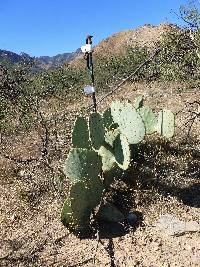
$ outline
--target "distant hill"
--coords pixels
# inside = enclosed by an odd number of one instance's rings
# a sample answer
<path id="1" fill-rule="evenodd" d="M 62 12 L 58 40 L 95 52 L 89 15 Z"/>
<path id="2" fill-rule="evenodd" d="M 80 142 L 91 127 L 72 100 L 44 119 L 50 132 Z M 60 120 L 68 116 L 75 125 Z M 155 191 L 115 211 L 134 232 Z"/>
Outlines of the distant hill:
<path id="1" fill-rule="evenodd" d="M 58 67 L 62 65 L 66 62 L 69 62 L 75 59 L 81 53 L 81 49 L 77 49 L 75 52 L 69 53 L 58 54 L 55 56 L 49 57 L 51 56 L 43 56 L 37 57 L 35 58 L 38 63 L 37 65 L 41 68 L 44 69 L 48 69 Z"/>
<path id="2" fill-rule="evenodd" d="M 134 29 L 126 30 L 116 33 L 112 35 L 106 39 L 101 41 L 95 48 L 95 53 L 100 53 L 104 52 L 109 53 L 109 52 L 114 53 L 123 52 L 124 47 L 131 46 L 136 46 L 143 47 L 145 46 L 151 48 L 155 48 L 160 41 L 164 33 L 173 28 L 179 28 L 172 24 L 162 23 L 160 25 L 156 26 L 149 24 L 145 24 L 144 26 Z"/>
<path id="3" fill-rule="evenodd" d="M 10 51 L 5 50 L 1 50 L 0 48 L 0 62 L 9 62 L 13 64 L 17 63 L 23 60 L 24 59 L 23 54 L 21 55 L 15 53 Z"/>
<path id="4" fill-rule="evenodd" d="M 75 59 L 81 52 L 80 48 L 75 51 L 76 52 L 59 54 L 51 57 L 49 56 L 31 57 L 31 56 L 25 53 L 21 53 L 19 54 L 9 51 L 0 49 L 0 63 L 3 63 L 1 64 L 8 62 L 12 64 L 16 64 L 24 60 L 31 60 L 31 59 L 36 61 L 36 69 L 48 69 L 55 68 L 60 66 L 66 62 L 69 62 Z"/>
<path id="5" fill-rule="evenodd" d="M 161 41 L 164 34 L 169 30 L 174 29 L 178 30 L 179 29 L 176 25 L 167 23 L 161 23 L 160 25 L 156 26 L 149 24 L 145 24 L 144 26 L 134 29 L 125 30 L 120 32 L 115 33 L 98 43 L 93 49 L 93 54 L 94 58 L 100 56 L 123 54 L 126 50 L 127 46 L 131 46 L 146 47 L 153 51 L 158 45 Z M 75 66 L 84 64 L 82 57 L 77 56 L 70 64 Z"/>

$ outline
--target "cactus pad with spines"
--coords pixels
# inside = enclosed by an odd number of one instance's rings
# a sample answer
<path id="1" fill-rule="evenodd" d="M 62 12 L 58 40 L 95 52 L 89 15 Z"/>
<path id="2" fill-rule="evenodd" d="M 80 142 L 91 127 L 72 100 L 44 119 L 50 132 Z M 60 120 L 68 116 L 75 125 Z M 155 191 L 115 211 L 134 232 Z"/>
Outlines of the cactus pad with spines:
<path id="1" fill-rule="evenodd" d="M 101 199 L 102 193 L 104 188 L 101 179 L 98 177 L 94 177 L 86 182 L 81 181 L 76 183 L 71 187 L 70 192 L 70 196 L 64 203 L 61 215 L 61 219 L 62 223 L 66 226 L 72 231 L 78 235 L 83 235 L 83 233 L 89 229 L 90 219 L 92 209 L 96 207 L 99 203 Z"/>
<path id="2" fill-rule="evenodd" d="M 157 123 L 157 119 L 151 108 L 148 107 L 148 106 L 144 106 L 138 109 L 138 113 L 139 113 L 143 121 L 145 126 L 146 134 L 151 134 L 155 132 L 156 132 Z"/>
<path id="3" fill-rule="evenodd" d="M 102 168 L 102 164 L 100 156 L 94 151 L 79 148 L 75 148 L 70 151 L 67 159 L 65 162 L 64 167 L 64 171 L 65 175 L 69 178 L 71 182 L 77 182 L 89 178 L 98 176 Z"/>
<path id="4" fill-rule="evenodd" d="M 97 177 L 93 177 L 87 181 L 85 185 L 89 189 L 89 193 L 88 200 L 89 200 L 91 209 L 95 208 L 100 202 L 104 188 L 104 186 L 103 182 L 99 176 Z"/>
<path id="5" fill-rule="evenodd" d="M 136 144 L 143 140 L 145 133 L 145 127 L 141 117 L 140 116 L 130 103 L 122 103 L 118 101 L 111 103 L 111 113 L 114 120 L 119 126 L 120 131 L 126 136 L 129 143 L 132 144 Z"/>
<path id="6" fill-rule="evenodd" d="M 105 140 L 104 135 L 105 137 L 105 132 L 103 122 L 103 120 L 100 114 L 98 113 L 92 113 L 89 118 L 89 123 L 90 137 L 93 148 L 96 150 L 100 149 L 100 148 L 103 144 Z"/>
<path id="7" fill-rule="evenodd" d="M 112 124 L 114 123 L 111 113 L 111 109 L 110 107 L 108 108 L 104 111 L 102 118 L 103 116 L 103 120 L 104 126 L 106 129 L 109 129 Z"/>
<path id="8" fill-rule="evenodd" d="M 77 232 L 77 234 L 81 233 L 86 229 L 88 228 L 90 221 L 91 210 L 91 206 L 88 198 L 89 196 L 89 189 L 86 188 L 85 183 L 81 182 L 78 182 L 73 185 L 72 186 L 70 190 L 70 197 L 72 214 L 70 215 L 69 220 L 71 217 L 71 220 L 70 227 Z"/>
<path id="9" fill-rule="evenodd" d="M 110 170 L 116 165 L 115 158 L 113 154 L 114 153 L 110 151 L 109 148 L 104 147 L 106 146 L 100 146 L 102 147 L 98 150 L 98 154 L 102 157 L 102 171 L 105 172 L 109 171 Z"/>
<path id="10" fill-rule="evenodd" d="M 131 155 L 128 141 L 125 135 L 121 134 L 119 134 L 115 140 L 113 144 L 114 148 L 114 153 L 116 162 L 120 168 L 124 170 L 128 169 L 130 163 Z"/>
<path id="11" fill-rule="evenodd" d="M 80 148 L 90 148 L 91 146 L 89 138 L 89 132 L 86 118 L 82 117 L 78 117 L 75 122 L 75 123 L 72 134 L 72 142 L 74 149 L 75 147 Z"/>
<path id="12" fill-rule="evenodd" d="M 159 112 L 158 118 L 157 131 L 160 135 L 166 137 L 166 138 L 170 138 L 174 136 L 175 128 L 175 118 L 174 114 L 170 110 L 164 109 L 163 110 Z"/>

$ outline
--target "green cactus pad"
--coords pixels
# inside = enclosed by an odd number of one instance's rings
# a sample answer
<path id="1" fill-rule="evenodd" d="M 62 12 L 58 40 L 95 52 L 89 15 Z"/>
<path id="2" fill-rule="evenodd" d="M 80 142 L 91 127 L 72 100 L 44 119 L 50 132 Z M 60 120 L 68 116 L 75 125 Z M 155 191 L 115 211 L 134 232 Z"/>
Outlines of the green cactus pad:
<path id="1" fill-rule="evenodd" d="M 89 188 L 86 187 L 84 182 L 76 182 L 71 188 L 70 192 L 71 206 L 73 213 L 73 218 L 75 221 L 73 222 L 77 225 L 82 223 L 87 224 L 89 224 L 89 220 L 91 211 L 91 204 L 89 198 L 90 191 Z"/>
<path id="2" fill-rule="evenodd" d="M 105 141 L 108 145 L 109 144 L 112 148 L 113 146 L 114 141 L 119 134 L 120 133 L 119 128 L 115 128 L 117 129 L 113 129 L 105 133 Z"/>
<path id="3" fill-rule="evenodd" d="M 91 209 L 95 208 L 100 202 L 101 200 L 102 195 L 104 188 L 104 186 L 102 180 L 101 181 L 100 177 L 94 177 L 87 181 L 86 186 L 89 190 L 88 199 L 89 200 Z"/>
<path id="4" fill-rule="evenodd" d="M 77 235 L 82 237 L 85 233 L 89 231 L 90 219 L 92 209 L 96 207 L 100 203 L 104 187 L 102 182 L 100 178 L 96 177 L 86 182 L 78 182 L 72 185 L 70 192 L 70 198 L 65 201 L 62 211 L 61 216 L 61 220 L 64 225 L 71 231 Z"/>
<path id="5" fill-rule="evenodd" d="M 145 125 L 146 133 L 147 134 L 151 134 L 155 132 L 156 132 L 157 123 L 157 119 L 151 108 L 150 108 L 146 106 L 147 107 L 143 107 L 138 109 L 138 113 L 139 113 Z"/>
<path id="6" fill-rule="evenodd" d="M 131 154 L 128 141 L 126 137 L 122 134 L 119 134 L 115 140 L 114 143 L 114 153 L 116 162 L 120 168 L 124 170 L 128 169 L 130 163 L 131 155 Z"/>
<path id="7" fill-rule="evenodd" d="M 125 103 L 125 104 L 118 101 L 111 103 L 111 113 L 114 120 L 119 126 L 120 131 L 127 137 L 129 143 L 132 144 L 136 144 L 143 140 L 145 133 L 145 127 L 141 117 L 140 116 L 137 112 L 135 108 L 134 109 L 130 103 Z"/>
<path id="8" fill-rule="evenodd" d="M 135 98 L 134 105 L 135 109 L 138 109 L 143 107 L 143 97 L 144 96 L 140 95 L 139 96 Z"/>
<path id="9" fill-rule="evenodd" d="M 73 219 L 72 214 L 71 202 L 70 199 L 67 199 L 64 203 L 61 214 L 61 220 L 64 225 L 68 227 L 72 226 Z"/>
<path id="10" fill-rule="evenodd" d="M 111 108 L 109 108 L 105 110 L 103 114 L 103 123 L 105 128 L 109 129 L 112 124 L 114 123 L 111 113 Z"/>
<path id="11" fill-rule="evenodd" d="M 90 202 L 88 198 L 89 194 L 89 189 L 85 188 L 85 183 L 81 182 L 78 182 L 71 187 L 70 194 L 70 195 L 72 214 L 71 218 L 72 218 L 70 225 L 68 226 L 70 230 L 71 230 L 77 235 L 83 235 L 85 231 L 86 232 L 88 231 L 90 223 L 91 209 L 91 207 Z"/>
<path id="12" fill-rule="evenodd" d="M 175 129 L 175 118 L 174 113 L 169 110 L 165 109 L 161 111 L 160 110 L 158 117 L 157 132 L 162 136 L 169 138 L 173 137 Z"/>
<path id="13" fill-rule="evenodd" d="M 72 137 L 72 141 L 73 147 L 82 148 L 89 148 L 91 147 L 89 137 L 89 132 L 88 128 L 87 121 L 84 117 L 78 117 L 75 122 L 75 124 L 73 130 Z"/>
<path id="14" fill-rule="evenodd" d="M 102 168 L 103 172 L 106 172 L 112 169 L 115 165 L 116 164 L 114 155 L 113 154 L 109 149 L 104 146 L 101 146 L 99 150 L 98 149 L 98 153 L 102 158 Z"/>
<path id="15" fill-rule="evenodd" d="M 79 148 L 75 148 L 70 151 L 67 159 L 65 162 L 64 167 L 64 171 L 65 175 L 69 178 L 71 182 L 75 182 L 87 179 L 93 177 L 97 177 L 101 171 L 102 165 L 101 159 L 99 155 L 94 151 Z"/>
<path id="16" fill-rule="evenodd" d="M 105 132 L 103 122 L 103 120 L 100 114 L 98 113 L 93 113 L 90 115 L 89 122 L 90 137 L 93 148 L 96 150 L 100 149 L 100 148 L 103 144 L 105 140 L 104 139 Z"/>

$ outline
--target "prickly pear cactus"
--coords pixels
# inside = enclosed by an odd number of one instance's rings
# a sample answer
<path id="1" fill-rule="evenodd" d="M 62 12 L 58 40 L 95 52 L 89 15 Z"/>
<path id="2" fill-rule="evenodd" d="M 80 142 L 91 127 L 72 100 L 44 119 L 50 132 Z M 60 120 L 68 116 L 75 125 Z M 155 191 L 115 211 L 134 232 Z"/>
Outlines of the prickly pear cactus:
<path id="1" fill-rule="evenodd" d="M 98 113 L 92 113 L 89 118 L 89 122 L 90 136 L 91 142 L 94 149 L 96 150 L 100 149 L 100 147 L 104 144 L 105 138 L 105 131 L 103 123 L 103 120 L 100 114 Z"/>
<path id="2" fill-rule="evenodd" d="M 102 167 L 102 162 L 100 157 L 95 151 L 84 149 L 79 148 L 75 148 L 70 151 L 67 159 L 65 162 L 64 167 L 64 171 L 65 175 L 69 178 L 71 182 L 76 182 L 84 180 L 89 178 L 98 176 L 101 171 Z"/>
<path id="3" fill-rule="evenodd" d="M 72 134 L 72 141 L 73 147 L 82 148 L 90 148 L 91 146 L 89 138 L 89 132 L 86 118 L 82 117 L 78 117 L 75 122 L 75 123 Z"/>
<path id="4" fill-rule="evenodd" d="M 124 170 L 128 169 L 130 163 L 131 157 L 131 155 L 128 141 L 125 135 L 121 134 L 119 135 L 118 135 L 114 142 L 114 153 L 116 162 L 120 168 Z"/>
<path id="5" fill-rule="evenodd" d="M 157 120 L 157 119 L 151 108 L 148 107 L 148 106 L 144 106 L 138 109 L 138 113 L 139 113 L 144 123 L 145 127 L 146 134 L 151 134 L 155 132 L 156 132 L 156 128 L 158 123 Z"/>
<path id="6" fill-rule="evenodd" d="M 141 117 L 140 116 L 137 112 L 135 108 L 129 103 L 121 103 L 118 101 L 111 103 L 111 113 L 114 120 L 119 126 L 120 131 L 126 136 L 129 143 L 132 144 L 136 144 L 143 140 L 145 133 L 145 127 Z"/>
<path id="7" fill-rule="evenodd" d="M 102 181 L 99 177 L 94 177 L 86 182 L 81 181 L 73 184 L 70 190 L 70 195 L 68 199 L 64 203 L 61 215 L 61 219 L 62 223 L 78 236 L 82 236 L 86 234 L 89 230 L 90 222 L 90 218 L 93 207 L 94 209 L 99 203 L 104 189 Z"/>
<path id="8" fill-rule="evenodd" d="M 163 110 L 159 112 L 158 118 L 157 131 L 160 135 L 166 137 L 166 138 L 170 138 L 174 136 L 175 128 L 175 117 L 173 113 L 170 110 L 164 109 Z"/>
<path id="9" fill-rule="evenodd" d="M 151 134 L 156 131 L 166 138 L 171 138 L 174 134 L 174 114 L 170 111 L 165 109 L 160 112 L 157 118 L 152 109 L 143 105 L 143 96 L 136 97 L 134 108 L 130 102 L 122 103 L 118 101 L 112 103 L 110 108 L 105 111 L 102 116 L 98 113 L 92 113 L 88 119 L 83 117 L 78 117 L 75 123 L 72 135 L 72 143 L 73 147 L 70 151 L 64 165 L 64 173 L 71 183 L 69 195 L 63 206 L 61 216 L 61 220 L 66 227 L 72 232 L 80 237 L 87 235 L 90 231 L 90 223 L 91 217 L 94 213 L 99 216 L 104 220 L 117 221 L 124 220 L 123 214 L 116 210 L 112 207 L 104 204 L 103 207 L 99 207 L 99 213 L 97 207 L 101 202 L 105 192 L 110 186 L 113 181 L 121 178 L 130 165 L 131 157 L 130 144 L 136 145 L 143 140 L 146 134 Z"/>

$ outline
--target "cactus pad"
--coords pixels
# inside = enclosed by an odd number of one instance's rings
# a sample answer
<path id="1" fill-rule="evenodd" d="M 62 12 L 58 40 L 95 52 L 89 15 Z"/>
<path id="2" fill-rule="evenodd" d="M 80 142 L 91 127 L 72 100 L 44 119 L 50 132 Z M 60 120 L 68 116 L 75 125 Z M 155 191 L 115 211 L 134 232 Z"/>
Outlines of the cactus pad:
<path id="1" fill-rule="evenodd" d="M 113 146 L 114 144 L 114 153 L 116 162 L 121 169 L 125 170 L 129 167 L 131 156 L 129 145 L 128 141 L 127 140 L 126 136 L 122 135 L 124 134 L 119 134 L 115 140 Z"/>
<path id="2" fill-rule="evenodd" d="M 109 149 L 104 146 L 100 146 L 102 147 L 98 150 L 98 154 L 102 157 L 102 168 L 103 172 L 106 172 L 112 169 L 115 165 L 116 164 L 114 155 L 113 154 Z"/>
<path id="3" fill-rule="evenodd" d="M 144 123 L 146 131 L 146 134 L 151 134 L 155 132 L 156 132 L 157 123 L 157 119 L 152 110 L 152 109 L 146 106 L 141 108 L 138 111 Z"/>
<path id="4" fill-rule="evenodd" d="M 88 178 L 97 177 L 101 171 L 102 165 L 100 156 L 94 151 L 78 148 L 73 148 L 69 153 L 67 160 L 65 161 L 64 168 L 64 172 L 67 177 L 73 182 L 84 180 Z"/>
<path id="5" fill-rule="evenodd" d="M 112 124 L 114 123 L 111 113 L 111 108 L 107 108 L 104 112 L 103 115 L 103 123 L 105 128 L 109 129 Z"/>
<path id="6" fill-rule="evenodd" d="M 82 235 L 89 230 L 90 218 L 92 209 L 96 207 L 99 203 L 101 199 L 103 190 L 103 184 L 99 177 L 97 177 L 85 182 L 78 182 L 72 185 L 70 192 L 70 198 L 65 201 L 62 211 L 61 216 L 61 222 L 73 232 L 78 235 Z"/>
<path id="7" fill-rule="evenodd" d="M 78 117 L 75 122 L 74 129 L 73 127 L 72 140 L 73 147 L 82 148 L 88 148 L 90 147 L 89 132 L 86 118 L 82 117 Z"/>
<path id="8" fill-rule="evenodd" d="M 89 122 L 90 137 L 93 148 L 96 150 L 101 149 L 99 148 L 103 145 L 104 141 L 105 130 L 104 129 L 103 120 L 100 114 L 98 113 L 93 113 L 90 115 Z"/>
<path id="9" fill-rule="evenodd" d="M 89 199 L 91 209 L 95 208 L 100 202 L 104 188 L 104 186 L 102 180 L 101 181 L 100 177 L 93 177 L 88 181 L 86 182 L 86 186 L 89 190 L 88 201 Z"/>
<path id="10" fill-rule="evenodd" d="M 157 132 L 162 136 L 169 138 L 173 137 L 175 129 L 175 118 L 173 112 L 172 112 L 169 110 L 163 109 L 165 110 L 160 111 L 158 117 Z"/>
<path id="11" fill-rule="evenodd" d="M 111 103 L 111 113 L 115 123 L 117 123 L 121 132 L 122 133 L 126 136 L 129 143 L 132 144 L 136 144 L 143 140 L 145 133 L 145 127 L 141 117 L 140 116 L 137 112 L 135 108 L 134 109 L 130 103 L 126 103 L 124 104 L 118 101 Z"/>

